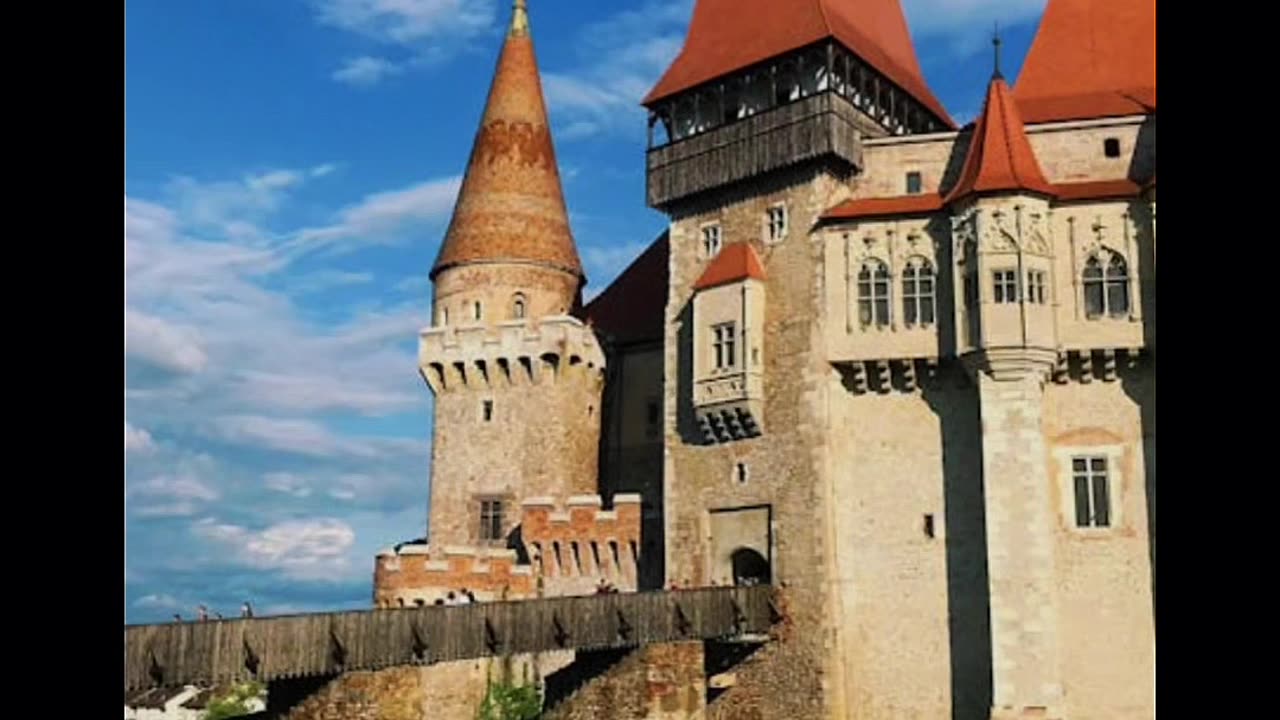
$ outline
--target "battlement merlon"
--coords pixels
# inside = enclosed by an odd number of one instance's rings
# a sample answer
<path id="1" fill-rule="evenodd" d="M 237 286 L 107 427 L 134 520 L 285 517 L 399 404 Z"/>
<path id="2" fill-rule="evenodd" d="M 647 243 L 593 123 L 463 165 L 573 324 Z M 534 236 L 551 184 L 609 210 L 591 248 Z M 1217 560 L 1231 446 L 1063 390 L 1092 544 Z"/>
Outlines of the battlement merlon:
<path id="1" fill-rule="evenodd" d="M 430 327 L 419 331 L 419 370 L 434 394 L 467 387 L 494 387 L 552 383 L 576 373 L 586 372 L 602 374 L 606 364 L 605 356 L 592 329 L 578 319 L 567 316 L 553 316 L 535 320 L 516 320 L 489 325 L 473 325 Z"/>
<path id="2" fill-rule="evenodd" d="M 420 600 L 427 604 L 445 596 L 448 592 L 468 588 L 483 600 L 528 598 L 534 595 L 533 568 L 528 565 L 519 565 L 516 551 L 508 549 L 464 546 L 446 546 L 432 552 L 427 545 L 404 545 L 398 549 L 388 548 L 377 553 L 374 576 L 374 602 L 376 607 L 391 607 L 407 605 Z"/>
<path id="3" fill-rule="evenodd" d="M 618 494 L 613 497 L 614 510 L 603 510 L 602 498 L 597 495 L 572 496 L 561 506 L 550 498 L 529 498 L 522 502 L 521 538 L 530 557 L 547 583 L 548 594 L 583 594 L 589 592 L 597 580 L 604 579 L 614 583 L 622 591 L 635 591 L 641 534 L 641 496 L 637 494 Z"/>

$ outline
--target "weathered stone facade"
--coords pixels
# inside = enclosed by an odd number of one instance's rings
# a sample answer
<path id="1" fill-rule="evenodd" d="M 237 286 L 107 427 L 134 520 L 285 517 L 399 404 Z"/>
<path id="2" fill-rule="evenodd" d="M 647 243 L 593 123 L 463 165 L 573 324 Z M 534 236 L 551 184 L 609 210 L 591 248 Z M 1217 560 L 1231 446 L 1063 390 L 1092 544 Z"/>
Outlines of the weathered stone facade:
<path id="1" fill-rule="evenodd" d="M 872 64 L 856 69 L 837 33 L 788 57 L 755 58 L 738 77 L 666 92 L 650 110 L 675 141 L 649 151 L 650 200 L 671 218 L 661 246 L 665 264 L 628 269 L 618 284 L 634 297 L 646 278 L 661 284 L 653 333 L 627 334 L 623 292 L 613 287 L 579 313 L 579 276 L 567 229 L 552 233 L 562 260 L 477 258 L 484 245 L 454 250 L 437 278 L 435 324 L 421 335 L 421 372 L 436 397 L 429 547 L 410 545 L 379 560 L 378 602 L 423 599 L 422 587 L 446 587 L 483 568 L 471 585 L 486 599 L 588 593 L 601 578 L 623 589 L 769 581 L 784 590 L 786 629 L 708 692 L 693 645 L 640 649 L 553 710 L 552 717 L 1069 719 L 1154 717 L 1155 277 L 1155 113 L 1055 115 L 1053 122 L 1023 125 L 1014 92 L 997 73 L 976 126 L 938 132 L 932 97 L 883 86 Z M 698 283 L 724 247 L 746 247 L 763 271 L 701 288 Z M 503 178 L 488 179 L 503 192 L 468 209 L 533 208 L 510 199 Z M 729 3 L 701 0 L 702 33 L 733 33 L 727 24 L 706 21 Z M 755 89 L 764 78 L 771 91 L 732 107 L 734 82 Z M 503 163 L 522 156 L 521 144 L 497 144 Z M 523 168 L 545 169 L 553 154 L 540 151 Z M 810 10 L 835 7 L 835 0 L 805 0 Z M 404 562 L 423 563 L 419 578 L 404 574 Z"/>

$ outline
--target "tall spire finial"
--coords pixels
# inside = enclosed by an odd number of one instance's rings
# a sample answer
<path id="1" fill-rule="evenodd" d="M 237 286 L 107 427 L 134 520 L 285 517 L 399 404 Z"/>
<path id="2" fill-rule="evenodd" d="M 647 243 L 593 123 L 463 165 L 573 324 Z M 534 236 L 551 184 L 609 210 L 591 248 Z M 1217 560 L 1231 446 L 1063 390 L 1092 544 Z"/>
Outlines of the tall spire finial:
<path id="1" fill-rule="evenodd" d="M 510 35 L 529 35 L 529 20 L 526 0 L 514 0 L 514 6 L 513 15 L 509 32 Z"/>
<path id="2" fill-rule="evenodd" d="M 1003 79 L 1000 67 L 1000 50 L 1002 43 L 999 32 L 998 20 L 995 24 L 992 43 L 994 47 L 994 66 L 993 79 Z"/>

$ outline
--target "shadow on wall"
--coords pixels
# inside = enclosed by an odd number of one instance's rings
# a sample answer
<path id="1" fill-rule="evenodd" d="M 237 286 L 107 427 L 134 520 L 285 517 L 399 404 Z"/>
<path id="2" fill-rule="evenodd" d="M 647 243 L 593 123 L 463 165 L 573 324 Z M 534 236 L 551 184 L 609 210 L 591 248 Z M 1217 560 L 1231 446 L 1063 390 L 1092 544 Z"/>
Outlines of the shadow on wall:
<path id="1" fill-rule="evenodd" d="M 698 445 L 705 444 L 706 440 L 698 426 L 692 401 L 693 393 L 693 302 L 691 297 L 681 309 L 676 319 L 679 327 L 677 342 L 677 432 L 685 445 Z"/>
<path id="2" fill-rule="evenodd" d="M 941 430 L 945 515 L 944 520 L 948 604 L 952 713 L 952 720 L 987 720 L 992 700 L 992 649 L 990 629 L 990 604 L 981 447 L 981 416 L 976 389 L 956 362 L 940 366 L 938 377 L 923 387 L 923 397 L 939 418 Z"/>
<path id="3" fill-rule="evenodd" d="M 1156 120 L 1154 115 L 1149 115 L 1140 126 L 1127 177 L 1135 182 L 1144 183 L 1151 179 L 1156 171 Z"/>
<path id="4" fill-rule="evenodd" d="M 1156 599 L 1156 379 L 1154 352 L 1156 341 L 1156 270 L 1150 208 L 1144 200 L 1130 203 L 1129 211 L 1139 229 L 1137 239 L 1139 271 L 1141 275 L 1140 295 L 1145 349 L 1137 371 L 1121 372 L 1122 385 L 1128 397 L 1140 407 L 1140 415 L 1143 459 L 1145 472 L 1144 483 L 1147 516 L 1151 590 L 1154 615 Z M 1154 137 L 1154 119 L 1148 119 L 1152 126 L 1151 132 Z"/>

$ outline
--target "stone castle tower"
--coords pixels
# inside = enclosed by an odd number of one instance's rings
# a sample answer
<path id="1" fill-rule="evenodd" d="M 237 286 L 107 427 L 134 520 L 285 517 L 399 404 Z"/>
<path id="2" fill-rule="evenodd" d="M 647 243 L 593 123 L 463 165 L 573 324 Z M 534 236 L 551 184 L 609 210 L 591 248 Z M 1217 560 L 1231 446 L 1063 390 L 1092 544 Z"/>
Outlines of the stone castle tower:
<path id="1" fill-rule="evenodd" d="M 375 601 L 380 605 L 431 602 L 450 590 L 468 588 L 482 599 L 530 596 L 541 583 L 543 593 L 591 588 L 601 577 L 633 585 L 638 525 L 627 523 L 639 501 L 629 496 L 613 497 L 617 509 L 604 512 L 597 482 L 602 390 L 606 360 L 593 332 L 578 318 L 585 279 L 569 224 L 524 0 L 516 1 L 454 213 L 430 277 L 434 280 L 433 325 L 420 333 L 419 371 L 435 398 L 428 545 L 409 544 L 381 553 L 375 576 Z"/>

